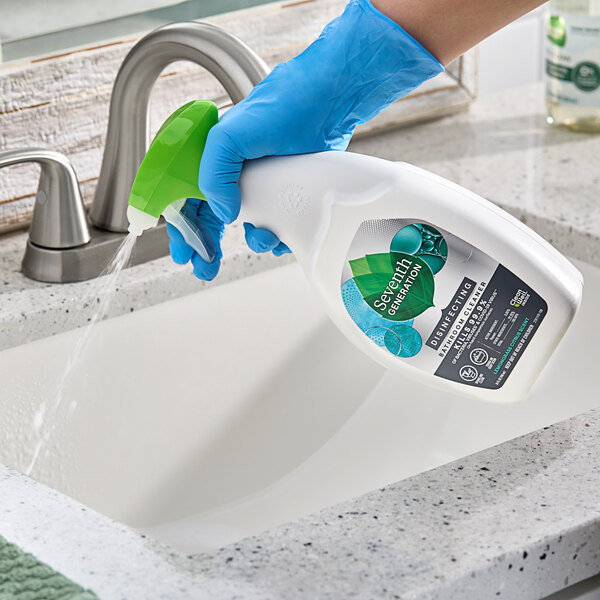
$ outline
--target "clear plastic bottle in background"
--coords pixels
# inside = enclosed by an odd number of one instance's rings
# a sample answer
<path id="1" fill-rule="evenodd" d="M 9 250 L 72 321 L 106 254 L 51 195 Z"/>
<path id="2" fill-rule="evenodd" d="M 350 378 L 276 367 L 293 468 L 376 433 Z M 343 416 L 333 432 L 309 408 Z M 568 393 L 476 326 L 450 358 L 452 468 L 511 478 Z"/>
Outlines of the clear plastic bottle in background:
<path id="1" fill-rule="evenodd" d="M 550 124 L 563 125 L 576 130 L 589 131 L 600 131 L 600 0 L 550 0 L 546 23 L 545 58 L 547 119 Z"/>

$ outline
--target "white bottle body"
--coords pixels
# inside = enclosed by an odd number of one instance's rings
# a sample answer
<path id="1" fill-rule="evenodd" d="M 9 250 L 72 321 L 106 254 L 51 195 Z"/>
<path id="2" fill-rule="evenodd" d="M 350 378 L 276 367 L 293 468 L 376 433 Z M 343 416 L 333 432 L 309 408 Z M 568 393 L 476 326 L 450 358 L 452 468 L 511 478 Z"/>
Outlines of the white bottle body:
<path id="1" fill-rule="evenodd" d="M 270 229 L 289 245 L 322 300 L 331 319 L 352 342 L 384 366 L 443 389 L 492 401 L 509 402 L 523 399 L 567 329 L 581 301 L 583 281 L 581 275 L 573 265 L 539 236 L 507 213 L 460 186 L 406 163 L 392 163 L 384 160 L 352 153 L 327 152 L 308 155 L 267 158 L 249 162 L 244 168 L 240 182 L 242 193 L 242 218 L 258 226 Z M 505 380 L 496 389 L 487 389 L 465 381 L 447 379 L 414 366 L 415 359 L 404 359 L 373 343 L 350 316 L 342 298 L 341 280 L 344 269 L 348 270 L 349 250 L 362 224 L 366 221 L 404 219 L 433 226 L 465 242 L 498 263 L 528 285 L 545 301 L 547 308 L 542 321 Z M 430 314 L 444 306 L 425 310 L 423 315 Z"/>

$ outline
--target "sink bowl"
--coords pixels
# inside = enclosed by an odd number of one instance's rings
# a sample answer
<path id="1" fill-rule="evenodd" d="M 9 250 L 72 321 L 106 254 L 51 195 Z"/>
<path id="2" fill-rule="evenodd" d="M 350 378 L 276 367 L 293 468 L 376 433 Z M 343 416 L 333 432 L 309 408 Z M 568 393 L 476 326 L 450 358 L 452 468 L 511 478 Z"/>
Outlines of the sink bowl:
<path id="1" fill-rule="evenodd" d="M 186 552 L 208 551 L 268 528 L 540 428 L 600 405 L 595 378 L 596 359 L 585 340 L 600 338 L 600 323 L 595 306 L 600 295 L 600 269 L 575 261 L 587 281 L 581 312 L 525 402 L 503 406 L 443 393 L 386 371 L 354 348 L 327 319 L 295 263 L 100 323 L 66 383 L 59 408 L 46 419 L 52 434 L 40 453 L 31 476 L 97 510 Z M 56 385 L 82 331 L 72 331 L 0 352 L 0 377 L 3 403 L 0 413 L 0 462 L 24 471 L 30 462 L 39 436 L 32 424 L 42 403 L 55 401 Z"/>

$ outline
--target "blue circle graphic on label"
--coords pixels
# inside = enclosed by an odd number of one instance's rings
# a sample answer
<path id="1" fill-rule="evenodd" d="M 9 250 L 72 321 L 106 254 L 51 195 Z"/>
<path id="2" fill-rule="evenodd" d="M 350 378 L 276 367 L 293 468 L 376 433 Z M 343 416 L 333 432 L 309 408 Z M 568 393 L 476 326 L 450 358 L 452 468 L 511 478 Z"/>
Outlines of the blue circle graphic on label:
<path id="1" fill-rule="evenodd" d="M 386 331 L 384 339 L 386 349 L 394 355 L 407 358 L 416 355 L 420 350 L 422 346 L 422 340 L 420 335 L 417 330 L 410 326 L 405 324 L 401 324 L 393 326 Z"/>
<path id="2" fill-rule="evenodd" d="M 392 354 L 399 357 L 408 358 L 416 355 L 420 350 L 422 346 L 422 340 L 420 335 L 417 330 L 405 323 L 401 323 L 389 327 L 381 326 L 375 326 L 365 331 L 365 334 L 375 343 L 379 346 L 384 346 Z"/>

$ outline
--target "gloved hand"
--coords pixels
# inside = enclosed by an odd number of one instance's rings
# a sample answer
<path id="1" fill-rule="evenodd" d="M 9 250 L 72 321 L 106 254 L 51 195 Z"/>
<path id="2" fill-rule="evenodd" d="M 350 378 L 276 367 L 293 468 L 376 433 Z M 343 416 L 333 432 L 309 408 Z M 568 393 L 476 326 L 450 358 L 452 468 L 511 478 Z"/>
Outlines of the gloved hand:
<path id="1" fill-rule="evenodd" d="M 193 248 L 186 243 L 180 231 L 174 226 L 167 222 L 166 226 L 170 241 L 170 253 L 175 263 L 182 264 L 192 261 L 194 275 L 200 279 L 210 281 L 217 275 L 222 257 L 222 252 L 220 243 L 224 229 L 224 223 L 214 215 L 207 202 L 189 197 L 186 202 L 193 210 L 186 215 L 190 218 L 193 213 L 202 224 L 203 236 L 210 236 L 214 244 L 216 251 L 215 257 L 211 263 L 205 262 Z"/>
<path id="2" fill-rule="evenodd" d="M 287 155 L 332 150 L 345 150 L 356 126 L 371 119 L 390 104 L 443 70 L 442 65 L 397 24 L 374 8 L 369 0 L 350 0 L 343 14 L 328 24 L 316 41 L 297 57 L 279 65 L 242 101 L 230 109 L 209 132 L 199 171 L 199 186 L 209 203 L 200 216 L 222 225 L 232 223 L 239 215 L 241 200 L 238 181 L 244 160 L 271 155 Z M 246 240 L 251 250 L 279 255 L 290 251 L 272 232 L 244 223 Z M 218 271 L 221 253 L 209 268 L 190 248 L 182 249 L 183 239 L 172 235 L 171 251 L 174 258 L 192 257 L 195 274 L 201 278 L 214 277 Z"/>

